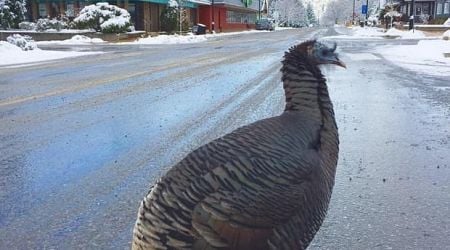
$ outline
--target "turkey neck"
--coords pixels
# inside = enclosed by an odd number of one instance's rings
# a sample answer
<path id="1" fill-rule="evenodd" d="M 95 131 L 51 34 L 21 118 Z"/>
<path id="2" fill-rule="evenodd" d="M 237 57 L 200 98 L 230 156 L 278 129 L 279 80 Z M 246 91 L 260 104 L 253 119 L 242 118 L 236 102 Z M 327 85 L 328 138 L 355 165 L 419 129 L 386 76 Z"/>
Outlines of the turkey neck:
<path id="1" fill-rule="evenodd" d="M 293 55 L 291 53 L 286 54 L 282 69 L 281 70 L 283 74 L 282 80 L 286 98 L 286 102 L 285 111 L 290 111 L 301 112 L 308 115 L 312 119 L 317 121 L 323 126 L 330 122 L 334 123 L 333 107 L 329 96 L 325 78 L 322 75 L 319 68 L 305 59 L 301 60 L 301 55 Z"/>
<path id="2" fill-rule="evenodd" d="M 281 70 L 283 74 L 282 79 L 285 91 L 286 99 L 286 103 L 285 112 L 298 113 L 306 116 L 310 119 L 320 124 L 319 137 L 319 143 L 316 145 L 319 150 L 326 153 L 327 157 L 324 158 L 327 175 L 332 176 L 329 180 L 334 180 L 336 162 L 337 158 L 337 151 L 339 142 L 338 137 L 332 102 L 331 102 L 326 84 L 326 80 L 317 66 L 298 54 L 287 53 Z M 331 191 L 333 183 L 328 183 Z M 331 161 L 325 159 L 336 159 Z"/>

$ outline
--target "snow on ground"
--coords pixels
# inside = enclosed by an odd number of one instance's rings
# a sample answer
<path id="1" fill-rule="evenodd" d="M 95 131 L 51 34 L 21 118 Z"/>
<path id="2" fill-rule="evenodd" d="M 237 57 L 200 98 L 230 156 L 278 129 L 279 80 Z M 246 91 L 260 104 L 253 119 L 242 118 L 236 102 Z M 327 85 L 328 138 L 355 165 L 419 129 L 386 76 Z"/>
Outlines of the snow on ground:
<path id="1" fill-rule="evenodd" d="M 449 40 L 450 40 L 450 29 L 448 30 L 447 31 L 443 33 L 442 37 L 444 38 L 442 39 Z"/>
<path id="2" fill-rule="evenodd" d="M 65 58 L 96 54 L 100 53 L 102 52 L 76 52 L 56 51 L 52 51 L 37 49 L 25 51 L 16 46 L 4 41 L 0 41 L 0 52 L 1 56 L 0 61 L 0 66 L 11 65 L 12 67 L 23 66 L 27 64 L 41 62 L 45 61 Z"/>
<path id="3" fill-rule="evenodd" d="M 179 44 L 190 43 L 203 42 L 207 40 L 205 36 L 203 35 L 195 35 L 191 33 L 192 34 L 184 35 L 161 35 L 153 37 L 141 38 L 133 42 L 124 42 L 119 44 L 122 44 L 126 45 L 133 44 Z"/>
<path id="4" fill-rule="evenodd" d="M 375 51 L 387 59 L 400 66 L 416 71 L 437 76 L 450 76 L 450 58 L 444 56 L 444 53 L 450 53 L 450 41 L 440 40 L 420 40 L 417 45 L 399 45 L 380 47 Z"/>
<path id="5" fill-rule="evenodd" d="M 342 35 L 329 37 L 326 38 L 349 39 L 376 39 L 389 38 L 412 39 L 422 39 L 426 38 L 425 34 L 421 31 L 417 30 L 411 31 L 413 30 L 399 30 L 395 28 L 392 28 L 385 32 L 383 28 L 369 27 L 352 27 L 348 28 L 338 27 L 340 28 L 335 30 Z"/>
<path id="6" fill-rule="evenodd" d="M 73 45 L 92 44 L 100 43 L 104 43 L 106 42 L 99 38 L 92 38 L 82 35 L 76 35 L 69 39 L 68 39 L 60 41 L 43 41 L 35 42 L 39 45 L 40 44 L 60 44 Z"/>
<path id="7" fill-rule="evenodd" d="M 424 33 L 422 31 L 418 30 L 410 30 L 406 31 L 400 30 L 394 28 L 390 28 L 385 34 L 385 36 L 395 37 L 406 38 L 404 39 L 419 38 L 424 38 L 426 37 Z"/>
<path id="8" fill-rule="evenodd" d="M 230 32 L 216 33 L 212 34 L 198 35 L 194 35 L 193 33 L 189 33 L 186 35 L 160 35 L 153 37 L 141 38 L 133 42 L 124 42 L 119 44 L 127 44 L 125 45 L 133 44 L 174 44 L 195 43 L 207 41 L 210 38 L 242 34 L 258 33 L 265 32 L 269 32 L 271 31 L 251 30 L 247 30 L 249 31 Z"/>

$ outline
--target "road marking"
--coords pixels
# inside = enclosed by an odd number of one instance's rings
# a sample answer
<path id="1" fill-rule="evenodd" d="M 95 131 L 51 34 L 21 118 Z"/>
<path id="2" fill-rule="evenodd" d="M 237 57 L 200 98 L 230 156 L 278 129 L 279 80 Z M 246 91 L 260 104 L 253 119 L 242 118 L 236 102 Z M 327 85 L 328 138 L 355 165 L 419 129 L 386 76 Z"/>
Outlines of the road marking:
<path id="1" fill-rule="evenodd" d="M 96 86 L 103 85 L 113 82 L 141 76 L 157 72 L 166 70 L 172 67 L 175 67 L 181 65 L 189 65 L 190 63 L 201 62 L 211 58 L 210 56 L 206 56 L 202 58 L 194 58 L 187 62 L 176 62 L 167 64 L 160 66 L 154 66 L 147 70 L 120 76 L 116 76 L 104 79 L 97 80 L 82 84 L 49 92 L 23 97 L 18 97 L 5 100 L 0 102 L 0 107 L 8 106 L 34 100 L 39 99 L 71 92 L 79 91 L 88 88 Z"/>

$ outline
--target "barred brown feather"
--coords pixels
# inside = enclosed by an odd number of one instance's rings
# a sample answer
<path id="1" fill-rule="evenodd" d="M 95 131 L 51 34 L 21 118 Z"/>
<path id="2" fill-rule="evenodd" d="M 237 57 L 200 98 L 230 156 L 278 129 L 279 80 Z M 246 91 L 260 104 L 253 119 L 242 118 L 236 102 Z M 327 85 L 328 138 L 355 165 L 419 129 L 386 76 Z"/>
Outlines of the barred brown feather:
<path id="1" fill-rule="evenodd" d="M 284 86 L 286 97 L 286 110 L 279 116 L 265 119 L 240 128 L 193 151 L 166 173 L 155 185 L 142 202 L 134 229 L 132 249 L 305 249 L 313 238 L 325 217 L 333 185 L 338 156 L 338 134 L 331 102 L 329 97 L 325 80 L 318 67 L 319 62 L 312 53 L 319 43 L 315 41 L 309 41 L 292 48 L 285 56 L 282 69 Z"/>

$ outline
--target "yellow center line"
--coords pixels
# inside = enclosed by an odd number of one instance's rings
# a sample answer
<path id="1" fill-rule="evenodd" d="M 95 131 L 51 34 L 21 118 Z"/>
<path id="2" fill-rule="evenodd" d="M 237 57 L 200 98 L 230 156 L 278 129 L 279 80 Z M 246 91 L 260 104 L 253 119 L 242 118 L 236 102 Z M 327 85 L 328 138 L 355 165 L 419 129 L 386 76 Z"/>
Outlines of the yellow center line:
<path id="1" fill-rule="evenodd" d="M 189 65 L 194 62 L 201 61 L 207 59 L 211 59 L 211 57 L 207 57 L 199 58 L 195 58 L 191 60 L 182 62 L 178 62 L 167 64 L 157 67 L 153 67 L 152 69 L 119 76 L 115 76 L 111 78 L 96 80 L 83 84 L 61 89 L 58 89 L 53 91 L 35 95 L 22 97 L 11 98 L 6 100 L 0 101 L 0 107 L 23 103 L 34 100 L 62 94 L 70 92 L 74 92 L 82 90 L 87 88 L 96 86 L 103 85 L 113 82 L 141 76 L 152 73 L 165 70 L 171 67 L 182 65 Z"/>

